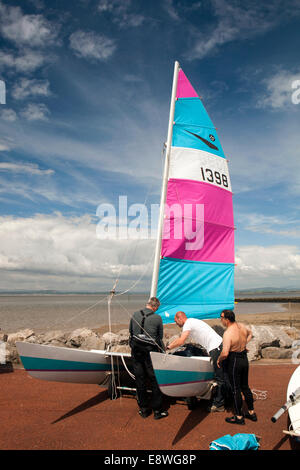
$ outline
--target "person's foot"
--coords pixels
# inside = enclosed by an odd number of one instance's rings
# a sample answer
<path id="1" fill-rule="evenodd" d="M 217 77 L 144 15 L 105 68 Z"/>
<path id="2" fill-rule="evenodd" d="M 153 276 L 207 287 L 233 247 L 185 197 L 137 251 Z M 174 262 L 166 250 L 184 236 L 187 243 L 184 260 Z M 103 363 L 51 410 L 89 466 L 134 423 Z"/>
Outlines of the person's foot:
<path id="1" fill-rule="evenodd" d="M 212 405 L 209 409 L 210 412 L 223 412 L 225 411 L 225 407 L 223 405 L 221 406 Z"/>
<path id="2" fill-rule="evenodd" d="M 229 418 L 225 418 L 225 421 L 232 424 L 237 424 L 244 425 L 245 423 L 244 419 L 243 417 L 239 418 L 237 416 L 233 416 Z"/>
<path id="3" fill-rule="evenodd" d="M 168 412 L 166 411 L 154 411 L 154 419 L 156 419 L 156 420 L 164 418 L 168 416 Z"/>
<path id="4" fill-rule="evenodd" d="M 245 414 L 244 417 L 251 420 L 252 421 L 256 422 L 257 420 L 257 416 L 255 412 L 251 414 L 251 412 L 250 414 L 249 412 Z"/>
<path id="5" fill-rule="evenodd" d="M 139 410 L 139 414 L 142 418 L 146 418 L 152 414 L 152 410 L 150 409 L 141 409 Z"/>

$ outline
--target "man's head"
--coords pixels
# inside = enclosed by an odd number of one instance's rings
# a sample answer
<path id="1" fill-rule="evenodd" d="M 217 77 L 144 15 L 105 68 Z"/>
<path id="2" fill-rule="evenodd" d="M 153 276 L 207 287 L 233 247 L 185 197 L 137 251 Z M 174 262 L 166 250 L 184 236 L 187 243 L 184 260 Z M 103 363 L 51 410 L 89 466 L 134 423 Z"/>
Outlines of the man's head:
<path id="1" fill-rule="evenodd" d="M 231 310 L 223 310 L 220 316 L 222 324 L 226 327 L 235 322 L 235 315 L 233 311 Z"/>
<path id="2" fill-rule="evenodd" d="M 160 305 L 160 301 L 155 297 L 151 297 L 147 303 L 146 307 L 150 309 L 155 312 L 159 307 Z"/>
<path id="3" fill-rule="evenodd" d="M 178 326 L 181 327 L 183 326 L 187 319 L 187 317 L 185 313 L 181 311 L 178 311 L 175 315 L 175 321 Z"/>

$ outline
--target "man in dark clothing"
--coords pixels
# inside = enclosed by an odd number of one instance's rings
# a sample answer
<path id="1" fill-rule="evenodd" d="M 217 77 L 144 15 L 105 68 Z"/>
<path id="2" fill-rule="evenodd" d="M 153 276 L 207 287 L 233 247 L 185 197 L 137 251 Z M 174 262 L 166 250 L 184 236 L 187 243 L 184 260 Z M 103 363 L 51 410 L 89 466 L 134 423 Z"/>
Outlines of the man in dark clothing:
<path id="1" fill-rule="evenodd" d="M 135 376 L 138 404 L 140 409 L 139 413 L 144 419 L 154 411 L 154 419 L 160 419 L 168 416 L 168 412 L 163 410 L 163 397 L 156 380 L 150 356 L 150 351 L 164 351 L 163 336 L 163 326 L 161 316 L 155 313 L 160 305 L 160 301 L 155 297 L 151 297 L 145 308 L 134 313 L 130 321 L 129 329 L 130 335 L 130 343 L 133 366 L 133 371 Z M 147 390 L 147 379 L 152 390 L 151 407 L 149 405 L 149 400 Z"/>
<path id="2" fill-rule="evenodd" d="M 217 361 L 218 368 L 222 361 L 226 360 L 229 380 L 232 388 L 234 403 L 235 415 L 231 417 L 225 418 L 225 422 L 242 425 L 245 424 L 244 417 L 248 418 L 252 421 L 257 421 L 257 417 L 254 411 L 253 400 L 253 395 L 248 384 L 248 377 L 249 365 L 246 346 L 252 337 L 251 329 L 247 326 L 241 323 L 236 323 L 234 311 L 228 310 L 223 310 L 221 314 L 221 322 L 226 328 L 223 337 L 223 349 Z M 248 407 L 248 411 L 244 416 L 242 411 L 243 400 L 242 399 L 242 392 Z"/>

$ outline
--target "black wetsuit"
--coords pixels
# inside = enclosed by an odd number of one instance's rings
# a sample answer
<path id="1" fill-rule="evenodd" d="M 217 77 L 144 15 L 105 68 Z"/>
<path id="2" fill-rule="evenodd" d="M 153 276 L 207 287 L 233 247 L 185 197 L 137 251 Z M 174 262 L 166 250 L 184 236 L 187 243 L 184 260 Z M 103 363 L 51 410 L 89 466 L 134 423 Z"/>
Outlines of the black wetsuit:
<path id="1" fill-rule="evenodd" d="M 242 416 L 242 406 L 243 402 L 241 392 L 244 395 L 247 406 L 250 411 L 254 409 L 253 402 L 253 396 L 248 384 L 248 380 L 249 364 L 246 350 L 240 352 L 230 352 L 226 361 L 226 368 L 231 386 L 234 400 L 234 408 L 236 416 Z"/>
<path id="2" fill-rule="evenodd" d="M 155 411 L 162 411 L 163 397 L 156 380 L 150 356 L 150 351 L 159 351 L 164 350 L 164 346 L 162 341 L 163 335 L 163 326 L 161 317 L 148 308 L 138 311 L 133 314 L 129 327 L 131 352 L 133 365 L 133 371 L 135 376 L 138 405 L 142 411 L 147 411 L 150 407 Z M 151 403 L 149 405 L 149 398 L 147 392 L 148 384 L 152 391 Z"/>

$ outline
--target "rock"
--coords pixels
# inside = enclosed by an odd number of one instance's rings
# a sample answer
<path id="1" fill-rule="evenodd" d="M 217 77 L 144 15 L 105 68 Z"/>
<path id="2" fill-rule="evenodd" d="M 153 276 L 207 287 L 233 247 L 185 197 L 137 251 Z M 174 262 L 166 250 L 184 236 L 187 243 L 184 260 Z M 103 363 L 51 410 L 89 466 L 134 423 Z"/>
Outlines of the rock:
<path id="1" fill-rule="evenodd" d="M 299 348 L 300 351 L 300 340 L 294 340 L 291 347 L 294 348 Z"/>
<path id="2" fill-rule="evenodd" d="M 300 348 L 299 346 L 294 349 L 292 349 L 292 363 L 296 364 L 300 364 Z"/>
<path id="3" fill-rule="evenodd" d="M 262 349 L 261 353 L 263 358 L 274 359 L 289 359 L 292 357 L 293 351 L 290 349 L 275 347 L 267 347 Z"/>
<path id="4" fill-rule="evenodd" d="M 105 341 L 101 338 L 100 338 L 95 334 L 92 336 L 90 336 L 85 339 L 82 343 L 80 347 L 80 349 L 87 350 L 93 350 L 91 349 L 100 350 L 105 350 Z"/>
<path id="5" fill-rule="evenodd" d="M 131 350 L 129 346 L 127 345 L 115 345 L 113 346 L 112 346 L 110 350 L 113 352 L 127 353 L 131 353 Z"/>
<path id="6" fill-rule="evenodd" d="M 284 327 L 276 326 L 261 326 L 251 325 L 252 334 L 254 339 L 260 344 L 261 349 L 268 347 L 277 347 L 290 348 L 292 344 L 292 340 L 288 334 L 284 331 Z"/>
<path id="7" fill-rule="evenodd" d="M 25 329 L 15 333 L 9 334 L 7 339 L 7 343 L 10 345 L 16 345 L 14 344 L 18 341 L 25 341 L 34 335 L 34 331 L 30 329 Z"/>
<path id="8" fill-rule="evenodd" d="M 121 345 L 128 345 L 129 341 L 130 334 L 128 329 L 124 329 L 118 332 L 118 343 Z"/>
<path id="9" fill-rule="evenodd" d="M 81 328 L 75 330 L 69 335 L 67 340 L 66 345 L 70 347 L 74 347 L 79 348 L 81 345 L 87 338 L 97 336 L 92 330 L 85 328 Z"/>
<path id="10" fill-rule="evenodd" d="M 6 333 L 0 333 L 0 341 L 5 342 L 7 342 L 8 336 Z"/>
<path id="11" fill-rule="evenodd" d="M 110 332 L 106 332 L 102 337 L 102 338 L 105 343 L 105 349 L 109 346 L 114 346 L 118 344 L 119 337 L 117 334 Z"/>
<path id="12" fill-rule="evenodd" d="M 6 363 L 10 363 L 9 362 L 17 364 L 21 363 L 21 361 L 15 345 L 10 343 L 11 344 L 6 343 L 6 350 L 5 359 Z"/>
<path id="13" fill-rule="evenodd" d="M 50 331 L 40 335 L 37 339 L 37 341 L 41 344 L 48 344 L 59 343 L 64 345 L 66 344 L 68 339 L 68 335 L 59 330 L 55 330 L 57 331 Z"/>
<path id="14" fill-rule="evenodd" d="M 290 327 L 282 326 L 281 327 L 288 336 L 293 340 L 300 340 L 300 330 L 294 327 Z"/>
<path id="15" fill-rule="evenodd" d="M 215 332 L 220 336 L 223 337 L 224 331 L 225 333 L 225 328 L 224 328 L 220 325 L 213 325 L 212 327 Z"/>
<path id="16" fill-rule="evenodd" d="M 251 339 L 251 340 L 247 345 L 247 351 L 248 349 L 247 355 L 249 362 L 258 360 L 261 358 L 261 354 L 260 352 L 261 348 L 260 347 L 260 343 L 255 339 Z"/>

